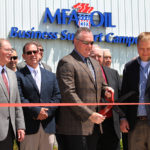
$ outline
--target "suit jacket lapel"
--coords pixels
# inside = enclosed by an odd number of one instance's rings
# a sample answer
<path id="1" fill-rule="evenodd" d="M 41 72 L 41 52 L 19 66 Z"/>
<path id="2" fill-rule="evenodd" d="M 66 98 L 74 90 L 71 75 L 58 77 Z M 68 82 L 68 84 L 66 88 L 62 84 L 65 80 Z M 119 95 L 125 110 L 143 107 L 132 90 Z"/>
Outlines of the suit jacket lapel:
<path id="1" fill-rule="evenodd" d="M 7 99 L 9 103 L 9 97 L 7 89 L 3 80 L 2 76 L 0 74 L 0 83 L 4 92 L 4 93 L 7 98 Z"/>
<path id="2" fill-rule="evenodd" d="M 108 72 L 107 68 L 103 66 L 102 67 L 102 68 L 104 72 L 104 74 L 108 83 L 107 83 L 109 86 L 109 82 L 110 76 L 109 78 L 110 74 Z"/>
<path id="3" fill-rule="evenodd" d="M 45 75 L 45 71 L 44 73 L 45 69 L 41 68 L 40 67 L 41 73 L 41 82 L 42 80 L 41 84 L 41 94 L 45 92 L 42 91 L 44 88 L 43 88 L 46 84 Z"/>
<path id="4" fill-rule="evenodd" d="M 150 73 L 149 73 L 146 86 L 146 93 L 147 91 L 150 87 Z"/>
<path id="5" fill-rule="evenodd" d="M 38 93 L 39 94 L 40 94 L 37 86 L 35 81 L 32 76 L 28 68 L 27 67 L 26 65 L 25 70 L 26 76 L 30 81 L 31 82 Z"/>

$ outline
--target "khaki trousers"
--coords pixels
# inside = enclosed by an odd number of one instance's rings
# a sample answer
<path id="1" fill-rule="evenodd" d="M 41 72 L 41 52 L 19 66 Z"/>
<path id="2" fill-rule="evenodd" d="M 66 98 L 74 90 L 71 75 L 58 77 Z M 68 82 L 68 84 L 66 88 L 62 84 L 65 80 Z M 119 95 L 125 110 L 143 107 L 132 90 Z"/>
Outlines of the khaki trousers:
<path id="1" fill-rule="evenodd" d="M 131 150 L 150 150 L 150 125 L 148 125 L 148 121 L 146 120 L 138 120 L 136 124 L 134 129 L 133 130 L 129 132 L 128 137 L 128 149 Z"/>
<path id="2" fill-rule="evenodd" d="M 42 125 L 40 123 L 40 127 L 39 130 L 36 134 L 26 135 L 25 134 L 25 138 L 20 144 L 20 150 L 53 150 L 54 136 L 54 134 L 50 134 L 46 133 L 45 132 L 43 129 Z"/>

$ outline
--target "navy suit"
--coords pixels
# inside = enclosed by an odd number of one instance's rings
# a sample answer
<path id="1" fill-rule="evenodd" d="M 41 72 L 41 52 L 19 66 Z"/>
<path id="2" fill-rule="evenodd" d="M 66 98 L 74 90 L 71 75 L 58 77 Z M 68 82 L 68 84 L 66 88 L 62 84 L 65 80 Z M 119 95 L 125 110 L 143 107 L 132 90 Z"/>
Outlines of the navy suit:
<path id="1" fill-rule="evenodd" d="M 60 93 L 55 75 L 53 73 L 46 70 L 42 68 L 40 68 L 41 72 L 41 90 L 40 94 L 39 91 L 35 81 L 34 80 L 27 66 L 26 66 L 16 73 L 17 75 L 18 84 L 21 100 L 22 103 L 59 103 L 61 98 Z M 23 110 L 24 110 L 24 114 L 26 127 L 26 134 L 32 134 L 37 133 L 38 130 L 41 123 L 46 133 L 55 133 L 55 112 L 57 107 L 49 107 L 48 114 L 48 118 L 42 121 L 35 119 L 37 118 L 39 113 L 40 113 L 41 107 L 24 107 Z"/>

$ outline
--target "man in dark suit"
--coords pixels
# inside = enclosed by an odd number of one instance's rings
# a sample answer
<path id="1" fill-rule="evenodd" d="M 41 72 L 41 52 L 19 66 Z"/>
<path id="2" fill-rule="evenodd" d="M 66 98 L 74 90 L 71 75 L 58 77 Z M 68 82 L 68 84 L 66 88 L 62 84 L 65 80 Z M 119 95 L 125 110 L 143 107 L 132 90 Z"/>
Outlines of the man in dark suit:
<path id="1" fill-rule="evenodd" d="M 150 32 L 142 32 L 138 37 L 137 44 L 137 48 L 139 56 L 139 57 L 127 63 L 124 68 L 122 85 L 121 94 L 124 95 L 130 92 L 136 92 L 132 96 L 125 101 L 125 102 L 130 103 L 150 103 L 150 51 Z M 124 133 L 128 133 L 128 149 L 131 150 L 149 150 L 150 148 L 150 106 L 148 105 L 135 105 L 131 106 L 124 106 L 123 109 L 126 115 L 126 118 L 122 118 L 120 124 L 121 131 Z"/>
<path id="2" fill-rule="evenodd" d="M 43 47 L 39 42 L 35 41 L 32 41 L 38 46 L 39 54 L 38 52 L 39 56 L 39 63 L 40 67 L 45 69 L 51 72 L 52 70 L 50 66 L 43 62 L 42 61 L 44 51 Z M 17 64 L 17 70 L 21 70 L 20 69 L 25 67 L 26 66 L 26 62 L 24 61 L 23 61 Z"/>
<path id="3" fill-rule="evenodd" d="M 107 116 L 103 123 L 102 124 L 103 130 L 103 134 L 101 134 L 99 139 L 98 144 L 97 150 L 120 150 L 120 131 L 119 118 L 119 114 L 115 111 L 111 109 L 106 115 Z M 103 61 L 103 52 L 106 50 L 99 47 L 99 46 L 95 44 L 92 49 L 91 53 L 91 57 L 92 57 L 98 61 L 99 61 L 100 66 L 99 66 L 102 70 L 103 76 L 107 84 L 114 89 L 114 99 L 117 100 L 119 96 L 121 88 L 121 83 L 119 75 L 117 71 L 113 69 L 103 66 L 102 67 Z M 109 67 L 111 65 L 110 63 Z"/>
<path id="4" fill-rule="evenodd" d="M 103 66 L 111 67 L 111 65 L 112 59 L 110 58 L 112 58 L 111 53 L 109 49 L 104 49 L 103 54 Z"/>
<path id="5" fill-rule="evenodd" d="M 1 107 L 0 110 L 0 148 L 4 150 L 8 150 L 13 149 L 13 142 L 17 132 L 18 137 L 18 141 L 22 141 L 24 138 L 25 134 L 24 130 L 25 130 L 24 118 L 22 108 L 20 107 Z M 0 39 L 0 84 L 0 103 L 20 103 L 20 99 L 17 82 L 16 76 L 14 72 L 8 68 L 7 69 L 6 65 L 10 60 L 12 49 L 11 45 L 9 41 L 4 39 Z"/>
<path id="6" fill-rule="evenodd" d="M 59 103 L 60 99 L 60 94 L 56 78 L 54 74 L 44 69 L 39 67 L 38 59 L 38 55 L 39 51 L 37 45 L 33 42 L 28 42 L 30 43 L 26 43 L 23 49 L 23 55 L 22 55 L 27 64 L 24 68 L 17 72 L 17 77 L 19 89 L 20 94 L 22 103 Z M 20 143 L 20 149 L 23 150 L 44 150 L 48 149 L 51 150 L 50 146 L 50 142 L 49 139 L 50 135 L 55 133 L 55 113 L 56 107 L 26 107 L 22 110 L 24 110 L 25 121 L 26 127 L 26 136 L 23 142 Z"/>
<path id="7" fill-rule="evenodd" d="M 12 53 L 10 58 L 10 62 L 6 64 L 7 67 L 15 72 L 17 71 L 17 70 L 18 56 L 16 51 L 13 47 L 12 49 Z"/>
<path id="8" fill-rule="evenodd" d="M 111 88 L 104 86 L 105 84 L 98 62 L 93 59 L 89 57 L 92 48 L 93 42 L 93 35 L 90 29 L 86 28 L 79 28 L 75 34 L 74 43 L 75 48 L 72 53 L 66 56 L 60 60 L 57 69 L 57 77 L 61 93 L 63 103 L 96 103 L 100 102 L 101 96 L 101 91 L 105 92 L 105 97 L 111 97 L 110 91 L 113 92 Z M 98 134 L 100 134 L 100 128 L 99 124 L 103 122 L 106 117 L 98 113 L 98 106 L 73 106 L 71 107 L 60 107 L 57 120 L 57 131 L 56 129 L 57 135 L 58 145 L 60 150 L 96 150 L 96 146 L 97 142 Z"/>

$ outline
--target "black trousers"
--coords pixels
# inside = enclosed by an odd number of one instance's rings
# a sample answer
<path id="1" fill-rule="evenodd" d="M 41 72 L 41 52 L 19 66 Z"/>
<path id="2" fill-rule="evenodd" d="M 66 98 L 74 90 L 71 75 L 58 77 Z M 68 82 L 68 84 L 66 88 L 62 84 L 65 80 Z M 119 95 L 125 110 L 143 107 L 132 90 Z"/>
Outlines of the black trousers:
<path id="1" fill-rule="evenodd" d="M 103 130 L 103 134 L 101 134 L 98 140 L 97 150 L 120 150 L 120 140 L 117 136 L 115 132 L 114 127 L 113 118 L 109 118 L 105 120 L 104 121 L 102 124 Z"/>
<path id="2" fill-rule="evenodd" d="M 123 150 L 128 150 L 128 133 L 122 133 L 122 138 L 123 146 Z"/>
<path id="3" fill-rule="evenodd" d="M 96 150 L 98 138 L 100 133 L 100 130 L 99 125 L 95 125 L 94 129 L 93 134 L 88 136 L 78 135 L 67 135 L 57 134 L 56 137 L 58 144 L 58 150 Z"/>
<path id="4" fill-rule="evenodd" d="M 13 150 L 14 134 L 11 123 L 10 122 L 9 127 L 8 133 L 6 138 L 7 139 L 5 139 L 2 141 L 0 141 L 0 149 L 5 150 Z"/>

